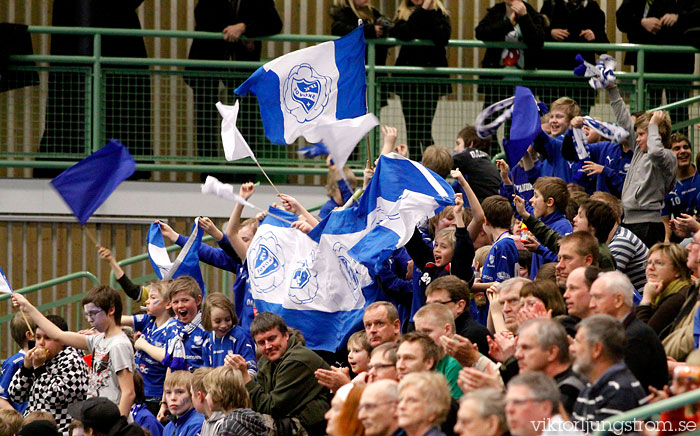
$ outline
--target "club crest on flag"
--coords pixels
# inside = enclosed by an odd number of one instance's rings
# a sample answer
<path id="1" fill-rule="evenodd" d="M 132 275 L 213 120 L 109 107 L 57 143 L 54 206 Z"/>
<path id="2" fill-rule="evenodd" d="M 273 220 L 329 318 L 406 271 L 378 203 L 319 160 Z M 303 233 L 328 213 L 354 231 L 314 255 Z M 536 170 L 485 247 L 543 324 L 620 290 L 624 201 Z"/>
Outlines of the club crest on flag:
<path id="1" fill-rule="evenodd" d="M 360 284 L 358 277 L 359 273 L 356 268 L 359 264 L 358 262 L 351 258 L 348 254 L 348 250 L 346 246 L 339 242 L 336 242 L 333 247 L 333 250 L 337 256 L 340 271 L 345 279 L 347 286 L 351 289 L 356 301 L 360 298 L 357 294 Z"/>
<path id="2" fill-rule="evenodd" d="M 309 265 L 313 265 L 316 253 L 314 249 L 310 254 L 310 259 L 306 259 L 298 264 L 301 265 L 295 269 L 292 275 L 291 282 L 289 288 L 289 296 L 292 301 L 298 304 L 305 304 L 312 303 L 318 294 L 318 289 L 317 272 L 311 269 Z"/>
<path id="3" fill-rule="evenodd" d="M 284 89 L 284 102 L 286 107 L 299 123 L 305 123 L 313 120 L 319 116 L 324 110 L 328 104 L 330 91 L 332 87 L 332 78 L 318 73 L 311 65 L 305 63 L 296 66 L 292 69 L 285 82 Z"/>
<path id="4" fill-rule="evenodd" d="M 253 261 L 251 271 L 250 278 L 260 292 L 264 293 L 274 290 L 277 286 L 281 285 L 285 275 L 284 273 L 285 269 L 283 253 L 275 235 L 271 232 L 262 236 L 259 244 L 251 248 L 250 257 Z"/>

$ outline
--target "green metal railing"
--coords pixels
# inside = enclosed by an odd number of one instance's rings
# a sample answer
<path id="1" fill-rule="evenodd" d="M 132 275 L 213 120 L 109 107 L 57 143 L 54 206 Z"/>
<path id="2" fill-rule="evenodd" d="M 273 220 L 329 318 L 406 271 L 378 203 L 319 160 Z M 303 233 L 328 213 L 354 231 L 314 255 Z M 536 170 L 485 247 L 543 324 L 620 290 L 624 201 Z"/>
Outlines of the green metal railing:
<path id="1" fill-rule="evenodd" d="M 105 57 L 101 46 L 105 37 L 124 36 L 221 40 L 221 33 L 207 32 L 30 26 L 29 32 L 37 34 L 92 36 L 93 50 L 92 56 L 65 56 L 43 55 L 13 56 L 11 60 L 25 64 L 11 66 L 12 70 L 28 74 L 39 72 L 42 79 L 37 91 L 40 96 L 55 97 L 50 78 L 61 77 L 63 88 L 73 89 L 84 98 L 75 123 L 83 122 L 84 130 L 73 139 L 80 146 L 69 150 L 27 147 L 27 144 L 50 143 L 52 136 L 41 138 L 33 131 L 13 133 L 19 146 L 12 144 L 0 152 L 0 167 L 65 168 L 103 145 L 116 129 L 111 120 L 116 117 L 117 124 L 146 123 L 135 130 L 127 126 L 124 141 L 138 161 L 137 170 L 226 173 L 258 173 L 257 166 L 239 162 L 224 165 L 218 142 L 218 114 L 200 115 L 192 107 L 194 98 L 185 83 L 208 83 L 215 80 L 218 93 L 219 79 L 230 90 L 232 84 L 241 82 L 263 62 L 241 62 L 154 58 Z M 457 131 L 477 115 L 482 92 L 477 86 L 487 89 L 484 99 L 493 99 L 488 87 L 519 84 L 528 85 L 548 101 L 559 95 L 558 90 L 591 91 L 585 80 L 574 77 L 572 71 L 463 68 L 389 67 L 376 65 L 377 46 L 432 45 L 429 41 L 404 41 L 388 38 L 368 41 L 368 109 L 380 117 L 384 124 L 402 125 L 404 121 L 396 99 L 386 99 L 400 84 L 410 89 L 426 82 L 445 85 L 448 98 L 442 100 L 447 112 L 423 128 L 435 127 L 444 142 L 452 143 Z M 619 89 L 628 95 L 633 110 L 648 108 L 648 91 L 655 87 L 695 89 L 690 83 L 699 77 L 689 74 L 670 74 L 648 73 L 644 71 L 644 59 L 648 52 L 681 53 L 697 53 L 694 47 L 609 44 L 544 43 L 544 50 L 559 51 L 635 52 L 639 69 L 635 72 L 618 72 Z M 291 174 L 324 174 L 327 170 L 316 162 L 300 159 L 291 148 L 273 146 L 264 139 L 254 97 L 241 98 L 243 128 L 249 128 L 248 139 L 267 172 L 282 177 Z M 700 119 L 699 97 L 692 97 L 664 106 L 670 110 L 692 108 L 685 120 L 674 126 L 685 127 Z M 336 39 L 326 35 L 277 35 L 251 39 L 271 42 L 316 43 Z M 524 44 L 467 40 L 451 40 L 447 46 L 457 48 L 525 48 Z M 128 107 L 146 106 L 145 116 L 134 121 L 120 119 L 120 107 L 112 107 L 114 99 Z M 367 157 L 365 147 L 358 147 L 349 162 L 352 166 L 362 167 Z M 379 128 L 369 135 L 371 153 L 376 156 L 379 140 Z M 612 111 L 601 103 L 598 115 L 612 120 Z M 28 100 L 19 94 L 14 98 L 29 104 L 39 102 L 41 98 Z M 32 110 L 29 120 L 40 118 L 41 110 Z M 6 100 L 9 109 L 12 100 L 0 94 L 0 108 Z M 232 96 L 224 94 L 221 101 L 231 102 Z M 425 96 L 416 94 L 412 97 L 420 103 Z M 0 110 L 0 138 L 3 133 Z M 382 105 L 388 101 L 389 105 L 383 112 Z M 66 96 L 65 106 L 73 102 Z M 13 110 L 23 110 L 15 103 Z"/>

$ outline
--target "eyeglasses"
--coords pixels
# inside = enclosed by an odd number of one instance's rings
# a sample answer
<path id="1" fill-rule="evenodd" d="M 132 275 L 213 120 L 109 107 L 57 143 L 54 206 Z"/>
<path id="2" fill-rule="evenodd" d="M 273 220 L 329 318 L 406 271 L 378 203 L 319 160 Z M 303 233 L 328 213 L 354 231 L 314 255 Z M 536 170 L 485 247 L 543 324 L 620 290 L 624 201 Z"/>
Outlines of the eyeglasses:
<path id="1" fill-rule="evenodd" d="M 377 370 L 378 370 L 391 367 L 395 367 L 395 364 L 378 364 L 374 365 L 369 365 L 367 366 L 367 370 L 368 372 L 372 370 L 372 369 Z"/>
<path id="2" fill-rule="evenodd" d="M 96 309 L 94 310 L 86 311 L 85 314 L 86 317 L 90 319 L 93 319 L 98 315 L 104 311 L 101 309 Z"/>
<path id="3" fill-rule="evenodd" d="M 375 409 L 375 408 L 385 404 L 393 404 L 397 403 L 397 400 L 390 400 L 388 401 L 381 402 L 375 403 L 370 403 L 360 404 L 358 407 L 358 412 L 362 410 L 371 410 Z"/>

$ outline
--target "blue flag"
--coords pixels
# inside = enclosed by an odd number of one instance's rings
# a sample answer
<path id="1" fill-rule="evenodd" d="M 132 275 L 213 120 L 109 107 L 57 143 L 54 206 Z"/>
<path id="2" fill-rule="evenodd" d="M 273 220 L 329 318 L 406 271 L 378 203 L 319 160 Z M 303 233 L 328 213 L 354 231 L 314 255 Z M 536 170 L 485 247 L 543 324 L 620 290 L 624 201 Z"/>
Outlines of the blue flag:
<path id="1" fill-rule="evenodd" d="M 235 90 L 236 95 L 246 96 L 249 92 L 257 96 L 266 137 L 275 144 L 291 144 L 300 136 L 304 136 L 309 143 L 323 142 L 331 153 L 338 167 L 342 168 L 356 145 L 379 122 L 373 114 L 367 114 L 365 68 L 365 42 L 362 27 L 358 28 L 342 38 L 290 53 L 267 63 L 254 72 L 244 83 Z"/>
<path id="2" fill-rule="evenodd" d="M 166 247 L 159 223 L 152 223 L 149 229 L 147 240 L 149 258 L 156 274 L 161 279 L 169 279 L 176 278 L 180 276 L 191 276 L 197 281 L 202 291 L 202 299 L 206 294 L 205 288 L 199 264 L 199 258 L 198 253 L 201 242 L 203 231 L 198 225 L 198 219 L 195 219 L 191 233 L 187 241 L 178 255 L 175 262 L 171 262 Z"/>
<path id="3" fill-rule="evenodd" d="M 296 152 L 303 156 L 310 159 L 319 156 L 326 156 L 330 154 L 328 150 L 323 143 L 317 143 L 298 149 Z"/>
<path id="4" fill-rule="evenodd" d="M 64 171 L 51 181 L 51 184 L 73 212 L 81 225 L 85 224 L 92 215 L 121 183 L 134 173 L 136 164 L 125 146 L 115 140 L 111 140 L 106 146 Z"/>
<path id="5" fill-rule="evenodd" d="M 509 138 L 504 147 L 506 155 L 506 160 L 511 168 L 515 166 L 524 155 L 536 136 L 541 130 L 541 122 L 538 104 L 529 88 L 517 86 L 515 92 L 515 99 L 513 103 L 512 114 L 512 123 Z"/>

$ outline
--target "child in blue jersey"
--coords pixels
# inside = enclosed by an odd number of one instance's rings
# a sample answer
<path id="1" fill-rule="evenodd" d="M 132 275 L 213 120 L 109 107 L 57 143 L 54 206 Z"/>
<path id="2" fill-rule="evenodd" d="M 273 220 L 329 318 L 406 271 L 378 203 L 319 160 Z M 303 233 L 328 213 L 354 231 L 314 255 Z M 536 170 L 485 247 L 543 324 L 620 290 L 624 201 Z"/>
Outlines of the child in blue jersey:
<path id="1" fill-rule="evenodd" d="M 584 160 L 581 169 L 590 177 L 596 179 L 595 191 L 608 192 L 620 198 L 625 178 L 631 162 L 633 151 L 626 141 L 619 143 L 608 141 L 604 141 L 602 136 L 592 128 L 583 124 L 584 118 L 579 116 L 573 118 L 570 124 L 572 128 L 581 128 L 585 134 L 590 154 L 588 158 Z M 563 154 L 569 159 L 578 160 L 575 149 L 573 136 L 566 136 L 563 141 Z"/>
<path id="2" fill-rule="evenodd" d="M 500 196 L 496 195 L 488 197 L 482 202 L 485 218 L 484 229 L 493 243 L 481 272 L 481 283 L 475 283 L 472 291 L 485 291 L 495 283 L 519 276 L 518 251 L 510 232 L 510 228 L 513 215 L 513 211 L 508 200 Z"/>
<path id="3" fill-rule="evenodd" d="M 16 403 L 10 400 L 8 390 L 14 374 L 22 368 L 26 354 L 29 349 L 29 341 L 34 341 L 33 333 L 29 329 L 24 317 L 18 312 L 13 317 L 10 323 L 10 331 L 13 339 L 20 349 L 19 351 L 4 361 L 0 370 L 0 409 L 11 407 L 20 413 L 24 414 L 28 402 Z M 36 328 L 33 319 L 27 318 L 33 332 Z"/>
<path id="4" fill-rule="evenodd" d="M 248 332 L 244 331 L 241 327 L 237 325 L 238 321 L 235 312 L 233 303 L 222 293 L 212 293 L 204 300 L 202 311 L 202 325 L 209 333 L 202 348 L 202 355 L 204 366 L 215 367 L 224 365 L 226 356 L 231 354 L 243 356 L 248 365 L 248 370 L 252 377 L 257 373 L 257 364 L 254 343 Z"/>
<path id="5" fill-rule="evenodd" d="M 569 130 L 570 122 L 573 118 L 580 115 L 580 108 L 572 98 L 563 97 L 558 99 L 551 104 L 549 115 L 549 135 L 542 130 L 533 142 L 534 149 L 543 156 L 547 165 L 543 165 L 542 175 L 559 177 L 567 183 L 575 183 L 585 187 L 589 186 L 591 182 L 581 168 L 583 164 L 582 162 L 569 162 L 562 156 L 562 144 L 565 136 L 573 136 L 573 131 Z"/>
<path id="6" fill-rule="evenodd" d="M 533 219 L 539 219 L 546 225 L 560 234 L 565 235 L 573 231 L 572 225 L 566 218 L 565 213 L 569 200 L 569 193 L 566 184 L 562 179 L 554 177 L 541 177 L 535 182 L 534 189 L 534 194 L 529 203 L 525 203 L 527 211 L 532 215 L 522 222 L 529 227 L 528 220 Z M 540 266 L 545 263 L 558 261 L 557 254 L 552 252 L 542 245 L 538 245 L 533 254 L 532 263 L 530 270 L 530 276 L 533 280 Z"/>
<path id="7" fill-rule="evenodd" d="M 132 316 L 122 316 L 120 324 L 133 327 L 135 331 L 142 333 L 138 341 L 144 341 L 155 347 L 165 348 L 168 340 L 168 327 L 175 322 L 170 313 L 167 298 L 169 281 L 162 281 L 151 284 L 146 302 L 146 313 Z M 144 401 L 150 411 L 154 414 L 158 413 L 163 392 L 162 388 L 166 373 L 166 368 L 160 361 L 153 358 L 145 352 L 137 347 L 134 357 L 137 369 L 143 379 L 142 384 L 144 385 L 145 397 Z"/>
<path id="8" fill-rule="evenodd" d="M 167 375 L 164 386 L 164 401 L 167 409 L 174 418 L 164 427 L 163 436 L 199 436 L 204 420 L 204 416 L 196 411 L 193 406 L 190 390 L 193 375 L 187 371 L 174 371 Z"/>
<path id="9" fill-rule="evenodd" d="M 155 414 L 151 411 L 146 403 L 146 398 L 144 388 L 144 380 L 140 375 L 139 371 L 135 371 L 133 375 L 135 395 L 135 399 L 130 411 L 131 417 L 134 423 L 148 430 L 152 436 L 161 436 L 163 431 L 163 425 L 156 419 Z M 160 388 L 162 392 L 162 383 Z"/>

